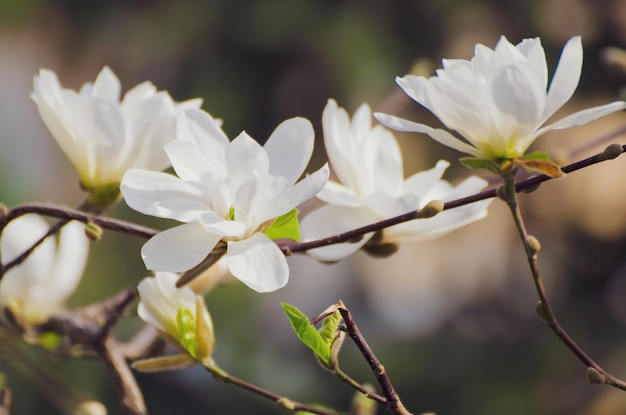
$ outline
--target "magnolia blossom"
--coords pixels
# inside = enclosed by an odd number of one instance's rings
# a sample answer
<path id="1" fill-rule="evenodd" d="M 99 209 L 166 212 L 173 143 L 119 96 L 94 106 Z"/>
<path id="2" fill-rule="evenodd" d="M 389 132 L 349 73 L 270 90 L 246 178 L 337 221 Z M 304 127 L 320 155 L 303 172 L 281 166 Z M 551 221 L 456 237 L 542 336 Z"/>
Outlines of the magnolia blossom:
<path id="1" fill-rule="evenodd" d="M 324 141 L 330 163 L 339 181 L 329 181 L 317 197 L 328 204 L 306 215 L 302 222 L 303 239 L 312 240 L 334 235 L 388 218 L 420 209 L 433 200 L 447 201 L 478 192 L 488 183 L 474 175 L 455 187 L 440 178 L 450 163 L 441 160 L 432 169 L 415 174 L 405 180 L 400 149 L 394 135 L 382 126 L 371 126 L 371 109 L 364 103 L 356 112 L 351 122 L 344 108 L 339 108 L 334 100 L 329 100 L 323 114 Z M 482 218 L 486 215 L 489 200 L 446 211 L 431 218 L 410 221 L 384 229 L 382 233 L 382 240 L 378 244 L 402 241 L 417 241 L 436 237 Z M 326 261 L 335 261 L 353 253 L 370 241 L 374 234 L 370 233 L 358 242 L 332 245 L 307 251 L 314 258 Z"/>
<path id="2" fill-rule="evenodd" d="M 61 229 L 58 241 L 53 237 L 47 238 L 25 261 L 9 270 L 0 281 L 0 307 L 10 309 L 13 314 L 24 323 L 36 324 L 44 322 L 53 315 L 63 310 L 63 304 L 76 288 L 83 273 L 87 258 L 89 241 L 85 235 L 84 226 L 81 222 L 70 222 Z M 0 251 L 3 264 L 7 264 L 28 249 L 48 231 L 49 227 L 43 219 L 36 215 L 24 215 L 8 223 L 4 229 L 0 241 Z"/>
<path id="3" fill-rule="evenodd" d="M 433 113 L 448 129 L 456 131 L 462 139 L 446 131 L 378 112 L 375 117 L 385 125 L 398 131 L 417 132 L 426 134 L 442 144 L 481 159 L 512 159 L 521 157 L 536 138 L 549 131 L 564 129 L 585 124 L 612 113 L 626 108 L 626 103 L 620 101 L 579 111 L 544 127 L 547 120 L 571 98 L 578 84 L 581 73 L 583 56 L 581 38 L 577 36 L 569 40 L 565 46 L 548 89 L 548 72 L 545 54 L 539 38 L 525 39 L 514 46 L 502 36 L 493 50 L 481 44 L 476 44 L 474 57 L 470 60 L 443 60 L 443 69 L 436 71 L 436 76 L 428 78 L 410 75 L 395 79 L 399 86 L 414 100 Z"/>
<path id="4" fill-rule="evenodd" d="M 284 235 L 273 225 L 285 222 L 274 219 L 291 213 L 293 225 L 294 207 L 317 194 L 327 181 L 329 173 L 327 165 L 297 183 L 311 157 L 314 141 L 314 133 L 310 122 L 302 118 L 293 118 L 279 125 L 262 147 L 244 131 L 230 143 L 217 121 L 201 110 L 188 110 L 179 119 L 176 140 L 166 145 L 165 149 L 178 177 L 164 173 L 133 169 L 127 172 L 121 184 L 122 193 L 129 207 L 145 214 L 177 220 L 184 224 L 162 232 L 150 239 L 142 248 L 142 256 L 148 269 L 175 272 L 186 271 L 199 264 L 221 241 L 227 246 L 226 259 L 228 270 L 246 285 L 259 292 L 273 291 L 285 285 L 288 279 L 289 271 L 285 257 L 272 239 L 287 237 L 295 238 L 292 233 Z"/>
<path id="5" fill-rule="evenodd" d="M 143 279 L 138 285 L 140 300 L 137 310 L 138 316 L 147 323 L 155 327 L 172 339 L 190 354 L 193 358 L 201 360 L 210 355 L 215 346 L 213 324 L 209 313 L 201 297 L 194 293 L 192 289 L 186 286 L 179 288 L 175 288 L 179 275 L 166 272 L 157 272 L 155 276 Z"/>
<path id="6" fill-rule="evenodd" d="M 34 78 L 34 90 L 31 96 L 37 105 L 42 119 L 61 148 L 79 173 L 82 186 L 89 190 L 111 187 L 116 191 L 125 171 L 130 168 L 139 168 L 161 171 L 170 166 L 161 146 L 174 139 L 177 116 L 186 108 L 199 108 L 203 101 L 196 99 L 180 103 L 175 103 L 166 91 L 158 91 L 152 83 L 144 82 L 129 90 L 120 102 L 120 81 L 106 65 L 93 83 L 85 83 L 79 92 L 62 88 L 55 73 L 43 68 Z"/>

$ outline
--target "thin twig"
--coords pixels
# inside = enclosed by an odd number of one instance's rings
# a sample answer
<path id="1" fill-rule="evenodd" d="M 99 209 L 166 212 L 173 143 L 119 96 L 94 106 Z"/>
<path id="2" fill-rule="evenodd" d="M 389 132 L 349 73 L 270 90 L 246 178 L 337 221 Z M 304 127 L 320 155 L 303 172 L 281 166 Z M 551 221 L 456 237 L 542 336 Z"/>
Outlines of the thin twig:
<path id="1" fill-rule="evenodd" d="M 514 172 L 503 175 L 504 183 L 504 194 L 506 203 L 510 210 L 520 237 L 524 246 L 528 262 L 539 301 L 537 305 L 537 310 L 540 317 L 574 355 L 588 368 L 593 368 L 599 374 L 590 376 L 588 371 L 588 379 L 596 383 L 605 383 L 622 390 L 626 390 L 626 383 L 610 374 L 597 363 L 574 341 L 562 327 L 557 320 L 541 278 L 538 266 L 538 254 L 540 247 L 538 242 L 534 237 L 530 237 L 528 233 L 519 208 L 515 189 Z"/>
<path id="2" fill-rule="evenodd" d="M 214 361 L 210 360 L 211 361 L 203 363 L 203 367 L 211 373 L 216 380 L 223 382 L 232 384 L 278 404 L 282 408 L 291 411 L 301 411 L 314 414 L 323 415 L 337 415 L 337 412 L 333 412 L 301 403 L 279 395 L 264 389 L 258 386 L 236 377 L 229 374 L 216 365 Z"/>
<path id="3" fill-rule="evenodd" d="M 360 332 L 349 311 L 341 302 L 339 308 L 339 310 L 346 325 L 346 329 L 347 333 L 352 339 L 370 366 L 381 388 L 383 394 L 386 400 L 386 408 L 392 413 L 398 415 L 411 415 L 411 413 L 404 407 L 389 378 L 384 367 L 380 362 L 369 346 L 367 342 Z"/>
<path id="4" fill-rule="evenodd" d="M 362 235 L 415 219 L 420 218 L 420 211 L 416 210 L 400 215 L 329 237 L 307 242 L 297 243 L 287 243 L 280 246 L 285 255 L 334 244 L 341 243 L 356 239 Z M 460 198 L 444 203 L 443 210 L 447 210 L 456 208 L 480 201 L 495 197 L 496 195 L 496 188 L 493 188 L 465 197 Z M 607 156 L 606 151 L 562 167 L 561 170 L 566 173 L 570 173 L 613 158 Z M 545 174 L 540 174 L 514 184 L 517 192 L 534 188 L 547 181 L 553 179 Z M 623 152 L 626 149 L 626 145 L 622 145 Z"/>

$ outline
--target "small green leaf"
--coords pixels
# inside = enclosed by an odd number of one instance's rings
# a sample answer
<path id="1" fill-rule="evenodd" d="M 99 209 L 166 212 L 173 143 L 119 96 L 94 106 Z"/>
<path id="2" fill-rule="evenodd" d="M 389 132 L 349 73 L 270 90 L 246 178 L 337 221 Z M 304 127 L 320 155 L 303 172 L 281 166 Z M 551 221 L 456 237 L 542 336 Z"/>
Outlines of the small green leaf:
<path id="1" fill-rule="evenodd" d="M 523 159 L 528 160 L 548 160 L 550 159 L 550 155 L 546 153 L 540 151 L 537 151 L 530 153 L 523 156 Z"/>
<path id="2" fill-rule="evenodd" d="M 284 303 L 280 303 L 290 321 L 295 333 L 302 342 L 313 351 L 316 356 L 328 367 L 331 367 L 330 356 L 330 349 L 329 345 L 316 329 L 316 328 L 311 325 L 307 316 L 305 315 L 294 306 Z"/>
<path id="3" fill-rule="evenodd" d="M 322 327 L 319 331 L 320 336 L 329 347 L 331 346 L 336 334 L 338 328 L 341 321 L 341 316 L 338 310 L 333 313 L 329 315 L 324 319 Z"/>
<path id="4" fill-rule="evenodd" d="M 294 209 L 289 212 L 276 218 L 267 229 L 263 231 L 271 240 L 284 239 L 288 239 L 296 241 L 300 241 L 300 235 L 298 219 L 298 213 L 297 209 Z"/>
<path id="5" fill-rule="evenodd" d="M 196 339 L 196 329 L 193 315 L 189 309 L 180 308 L 177 313 L 176 319 L 178 328 L 180 333 L 180 337 L 178 340 L 185 350 L 187 350 L 192 357 L 198 358 L 198 345 Z"/>
<path id="6" fill-rule="evenodd" d="M 486 160 L 469 157 L 465 157 L 458 160 L 466 166 L 472 169 L 485 169 L 491 172 L 499 175 L 501 172 L 497 165 L 494 161 L 490 160 Z"/>

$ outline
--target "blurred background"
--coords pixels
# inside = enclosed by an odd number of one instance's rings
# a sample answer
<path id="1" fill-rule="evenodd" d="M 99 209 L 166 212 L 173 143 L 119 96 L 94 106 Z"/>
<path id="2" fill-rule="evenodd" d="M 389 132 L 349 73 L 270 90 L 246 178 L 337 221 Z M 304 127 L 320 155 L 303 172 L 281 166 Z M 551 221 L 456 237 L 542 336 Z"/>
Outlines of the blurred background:
<path id="1" fill-rule="evenodd" d="M 0 1 L 0 201 L 8 206 L 37 201 L 75 206 L 82 198 L 75 172 L 45 128 L 30 97 L 33 77 L 41 67 L 55 70 L 64 86 L 78 89 L 108 64 L 122 81 L 124 91 L 147 79 L 179 100 L 203 97 L 205 110 L 224 121 L 224 129 L 232 138 L 243 129 L 262 142 L 282 120 L 295 116 L 309 117 L 318 132 L 318 145 L 309 172 L 325 162 L 321 132 L 321 113 L 329 97 L 352 113 L 364 101 L 376 109 L 437 125 L 432 115 L 403 96 L 394 83 L 394 76 L 407 74 L 420 58 L 439 68 L 441 58 L 471 58 L 476 42 L 493 47 L 502 34 L 515 44 L 525 37 L 541 37 L 552 73 L 563 45 L 573 35 L 582 35 L 585 52 L 583 72 L 578 92 L 558 115 L 615 100 L 626 81 L 626 74 L 602 62 L 603 51 L 606 46 L 626 47 L 626 0 L 439 0 L 180 0 L 55 1 L 35 0 Z M 586 383 L 585 369 L 534 315 L 535 296 L 522 249 L 504 205 L 495 201 L 485 219 L 435 241 L 403 246 L 394 257 L 376 261 L 361 253 L 334 265 L 322 265 L 303 255 L 290 258 L 291 280 L 285 289 L 262 296 L 237 283 L 219 287 L 206 297 L 217 329 L 217 361 L 229 372 L 296 400 L 322 403 L 345 411 L 353 391 L 319 368 L 307 349 L 296 340 L 278 302 L 292 303 L 312 317 L 341 298 L 348 306 L 409 409 L 416 413 L 501 415 L 534 414 L 560 415 L 625 414 L 626 393 Z M 619 158 L 544 184 L 534 193 L 520 196 L 529 231 L 542 241 L 541 270 L 559 320 L 585 350 L 618 377 L 626 378 L 626 222 L 625 161 Z M 100 362 L 49 357 L 40 350 L 3 339 L 0 369 L 13 393 L 12 414 L 68 414 L 68 401 L 92 399 L 104 402 L 110 414 L 119 414 L 115 393 Z M 280 409 L 235 387 L 217 383 L 202 370 L 189 369 L 174 373 L 138 374 L 150 413 L 279 414 Z M 77 306 L 99 301 L 135 283 L 147 274 L 139 256 L 141 241 L 109 232 L 93 246 L 87 272 L 71 304 Z M 584 127 L 548 134 L 534 145 L 565 163 L 594 154 L 612 142 L 626 142 L 612 133 L 623 127 L 626 117 L 622 112 Z M 455 161 L 461 155 L 433 143 L 426 136 L 396 134 L 404 151 L 406 175 L 432 167 L 440 157 Z M 366 363 L 350 343 L 342 353 L 343 369 L 359 381 L 374 382 Z M 130 211 L 122 201 L 110 215 L 152 226 L 163 225 Z M 131 315 L 120 324 L 118 336 L 125 340 L 142 325 Z M 455 183 L 472 172 L 454 162 L 445 177 Z"/>

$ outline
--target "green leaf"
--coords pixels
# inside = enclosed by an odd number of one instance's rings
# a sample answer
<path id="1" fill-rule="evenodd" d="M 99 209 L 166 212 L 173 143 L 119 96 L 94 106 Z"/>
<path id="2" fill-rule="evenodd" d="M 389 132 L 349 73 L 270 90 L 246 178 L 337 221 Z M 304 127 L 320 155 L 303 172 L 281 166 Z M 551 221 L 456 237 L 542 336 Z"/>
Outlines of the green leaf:
<path id="1" fill-rule="evenodd" d="M 187 350 L 192 357 L 198 358 L 198 345 L 196 339 L 196 327 L 193 315 L 190 310 L 183 308 L 178 308 L 176 319 L 180 337 L 178 340 L 185 350 Z"/>
<path id="2" fill-rule="evenodd" d="M 280 303 L 290 321 L 295 333 L 302 342 L 314 352 L 314 353 L 326 366 L 331 367 L 330 356 L 330 348 L 326 341 L 320 334 L 315 327 L 311 325 L 307 316 L 305 315 L 294 306 L 284 303 Z"/>
<path id="3" fill-rule="evenodd" d="M 537 151 L 530 153 L 523 156 L 523 159 L 528 160 L 548 160 L 550 159 L 550 155 L 546 153 L 540 151 Z"/>
<path id="4" fill-rule="evenodd" d="M 263 231 L 271 240 L 284 239 L 290 239 L 298 242 L 300 239 L 300 235 L 298 219 L 298 211 L 294 208 L 293 210 L 275 219 L 268 228 Z"/>
<path id="5" fill-rule="evenodd" d="M 486 160 L 469 157 L 465 157 L 458 160 L 466 166 L 472 169 L 485 169 L 491 172 L 499 175 L 501 173 L 500 170 L 494 161 L 490 160 Z"/>
<path id="6" fill-rule="evenodd" d="M 329 348 L 331 346 L 335 337 L 338 328 L 341 321 L 341 315 L 338 310 L 333 313 L 329 315 L 324 319 L 322 327 L 319 331 L 321 337 Z"/>

